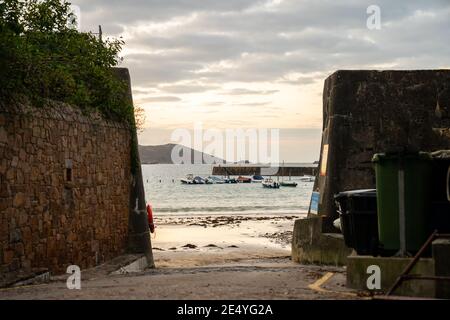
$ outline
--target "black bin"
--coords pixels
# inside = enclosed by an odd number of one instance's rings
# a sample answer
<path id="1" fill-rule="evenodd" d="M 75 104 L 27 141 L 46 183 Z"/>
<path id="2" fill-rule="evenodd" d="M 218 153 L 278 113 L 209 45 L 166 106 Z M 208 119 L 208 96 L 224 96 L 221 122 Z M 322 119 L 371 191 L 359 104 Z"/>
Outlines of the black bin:
<path id="1" fill-rule="evenodd" d="M 436 229 L 441 233 L 450 233 L 450 185 L 449 187 L 450 179 L 450 150 L 440 150 L 432 153 L 433 160 L 432 187 L 431 220 L 430 233 Z"/>
<path id="2" fill-rule="evenodd" d="M 376 194 L 376 189 L 365 189 L 363 190 L 355 190 L 343 192 L 335 195 L 335 202 L 340 218 L 342 232 L 346 246 L 354 249 L 360 255 L 377 255 L 378 251 L 378 228 Z"/>

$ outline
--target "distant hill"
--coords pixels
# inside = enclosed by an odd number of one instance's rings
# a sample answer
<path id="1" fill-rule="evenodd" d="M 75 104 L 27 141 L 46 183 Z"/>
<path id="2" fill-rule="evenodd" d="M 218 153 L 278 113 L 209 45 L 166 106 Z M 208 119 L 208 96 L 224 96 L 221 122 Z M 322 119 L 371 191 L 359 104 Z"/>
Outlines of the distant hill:
<path id="1" fill-rule="evenodd" d="M 164 144 L 166 145 L 148 146 L 139 145 L 139 152 L 140 156 L 141 164 L 171 164 L 173 163 L 171 158 L 172 150 L 178 144 Z M 196 157 L 203 157 L 200 159 L 206 159 L 202 156 L 205 155 L 213 158 L 216 163 L 224 163 L 224 160 L 221 159 L 187 147 L 180 146 L 191 152 L 191 161 L 193 162 Z"/>

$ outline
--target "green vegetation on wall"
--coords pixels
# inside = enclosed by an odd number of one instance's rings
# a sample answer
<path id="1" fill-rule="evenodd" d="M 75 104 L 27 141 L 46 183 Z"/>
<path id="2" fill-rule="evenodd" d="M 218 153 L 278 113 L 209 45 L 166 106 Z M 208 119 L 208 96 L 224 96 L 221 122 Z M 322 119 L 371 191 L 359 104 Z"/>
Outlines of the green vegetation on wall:
<path id="1" fill-rule="evenodd" d="M 109 40 L 102 40 L 91 33 L 78 32 L 75 27 L 76 19 L 70 8 L 70 3 L 59 0 L 0 0 L 0 97 L 2 102 L 17 100 L 25 96 L 36 106 L 43 104 L 46 99 L 60 101 L 75 105 L 86 112 L 100 111 L 108 118 L 127 121 L 134 128 L 133 107 L 128 98 L 126 85 L 114 75 L 111 68 L 117 66 L 120 60 L 118 55 L 124 43 L 121 39 Z"/>

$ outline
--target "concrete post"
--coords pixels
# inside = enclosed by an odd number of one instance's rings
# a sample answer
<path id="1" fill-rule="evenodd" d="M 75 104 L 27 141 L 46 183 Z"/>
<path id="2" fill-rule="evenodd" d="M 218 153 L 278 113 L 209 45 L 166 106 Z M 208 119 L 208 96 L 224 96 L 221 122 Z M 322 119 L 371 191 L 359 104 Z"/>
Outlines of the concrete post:
<path id="1" fill-rule="evenodd" d="M 131 166 L 129 209 L 129 233 L 128 250 L 132 253 L 141 253 L 146 256 L 149 267 L 154 267 L 154 261 L 152 251 L 150 234 L 146 209 L 145 190 L 144 192 L 142 173 L 140 159 L 138 151 L 138 140 L 136 131 L 132 132 L 131 161 L 132 168 Z M 133 104 L 130 75 L 128 69 L 124 68 L 115 68 L 116 75 L 128 85 L 128 97 L 132 105 Z"/>

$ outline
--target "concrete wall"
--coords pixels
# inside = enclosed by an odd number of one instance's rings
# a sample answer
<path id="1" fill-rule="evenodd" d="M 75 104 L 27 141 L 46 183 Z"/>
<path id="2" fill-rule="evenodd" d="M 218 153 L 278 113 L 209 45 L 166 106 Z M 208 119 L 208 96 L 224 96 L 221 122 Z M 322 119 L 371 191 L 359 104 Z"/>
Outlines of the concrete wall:
<path id="1" fill-rule="evenodd" d="M 450 70 L 430 70 L 426 71 L 337 71 L 325 80 L 323 96 L 323 129 L 321 155 L 319 169 L 327 167 L 323 176 L 319 173 L 314 189 L 320 192 L 319 214 L 329 217 L 324 222 L 324 227 L 327 232 L 332 230 L 331 223 L 337 216 L 334 206 L 333 194 L 346 190 L 375 187 L 375 179 L 373 166 L 371 160 L 374 153 L 407 149 L 428 151 L 450 148 Z M 325 156 L 326 145 L 328 145 L 328 156 Z"/>
<path id="2" fill-rule="evenodd" d="M 56 104 L 43 108 L 4 106 L 0 108 L 0 274 L 17 271 L 29 272 L 41 268 L 46 268 L 55 273 L 65 272 L 66 265 L 75 264 L 83 268 L 94 266 L 123 252 L 127 249 L 129 219 L 130 179 L 130 156 L 131 132 L 125 124 L 105 120 L 98 115 L 84 116 L 78 110 L 64 104 Z"/>

